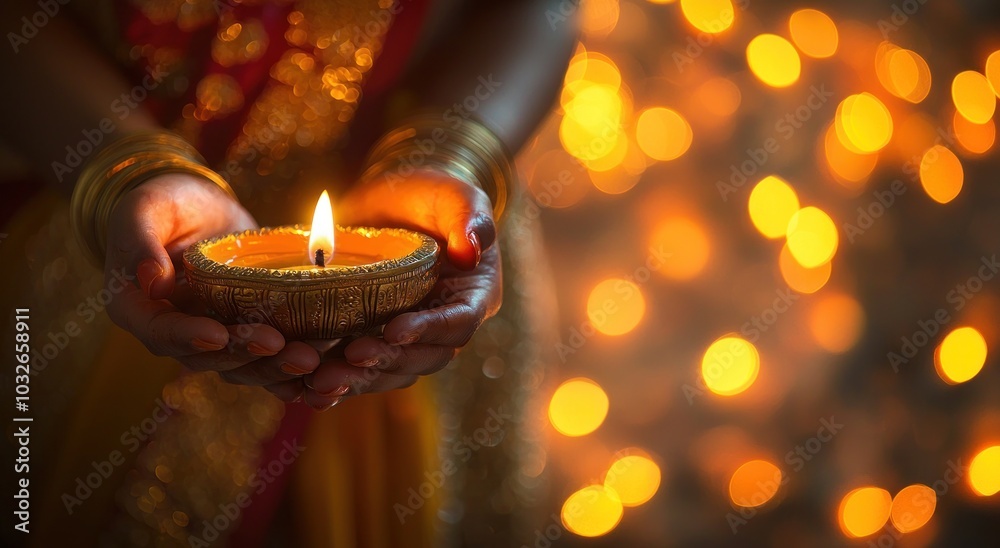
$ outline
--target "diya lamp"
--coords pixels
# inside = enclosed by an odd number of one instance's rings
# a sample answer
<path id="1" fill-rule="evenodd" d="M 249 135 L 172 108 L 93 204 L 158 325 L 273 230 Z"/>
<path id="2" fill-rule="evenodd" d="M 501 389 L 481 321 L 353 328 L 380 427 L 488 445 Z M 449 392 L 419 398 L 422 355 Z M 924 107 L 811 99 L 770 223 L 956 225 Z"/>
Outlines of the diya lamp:
<path id="1" fill-rule="evenodd" d="M 311 227 L 297 225 L 255 229 L 224 235 L 195 243 L 184 252 L 183 261 L 186 277 L 195 294 L 227 323 L 252 321 L 272 325 L 289 340 L 337 338 L 368 331 L 415 305 L 426 296 L 437 281 L 439 270 L 439 245 L 429 235 L 397 228 L 343 227 L 335 225 L 329 195 L 325 190 L 317 203 Z"/>

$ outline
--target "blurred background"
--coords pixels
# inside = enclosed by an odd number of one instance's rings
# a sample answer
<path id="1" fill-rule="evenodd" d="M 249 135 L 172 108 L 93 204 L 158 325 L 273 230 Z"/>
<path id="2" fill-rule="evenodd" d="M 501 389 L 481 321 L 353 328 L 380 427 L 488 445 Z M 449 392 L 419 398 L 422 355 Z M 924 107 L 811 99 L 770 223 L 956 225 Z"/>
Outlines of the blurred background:
<path id="1" fill-rule="evenodd" d="M 508 222 L 540 217 L 559 295 L 559 343 L 551 350 L 557 367 L 544 419 L 550 436 L 548 463 L 554 494 L 550 527 L 536 533 L 535 546 L 987 546 L 996 543 L 1000 501 L 1000 374 L 997 366 L 1000 212 L 994 114 L 1000 86 L 1000 7 L 995 2 L 919 0 L 781 2 L 758 0 L 585 0 L 579 5 L 583 34 L 567 73 L 558 106 L 519 159 L 532 198 Z M 565 13 L 551 12 L 551 24 L 563 24 L 572 4 Z"/>

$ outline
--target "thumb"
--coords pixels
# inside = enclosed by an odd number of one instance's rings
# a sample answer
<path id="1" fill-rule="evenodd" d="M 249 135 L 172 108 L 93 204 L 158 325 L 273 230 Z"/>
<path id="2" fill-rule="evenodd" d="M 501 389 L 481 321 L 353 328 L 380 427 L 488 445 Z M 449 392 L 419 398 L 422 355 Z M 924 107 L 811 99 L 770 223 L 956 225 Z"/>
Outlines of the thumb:
<path id="1" fill-rule="evenodd" d="M 164 244 L 173 229 L 169 207 L 158 207 L 155 198 L 139 192 L 131 192 L 116 208 L 109 220 L 107 254 L 105 269 L 109 276 L 116 269 L 127 275 L 134 275 L 138 287 L 152 300 L 167 299 L 173 293 L 175 282 L 175 269 Z"/>

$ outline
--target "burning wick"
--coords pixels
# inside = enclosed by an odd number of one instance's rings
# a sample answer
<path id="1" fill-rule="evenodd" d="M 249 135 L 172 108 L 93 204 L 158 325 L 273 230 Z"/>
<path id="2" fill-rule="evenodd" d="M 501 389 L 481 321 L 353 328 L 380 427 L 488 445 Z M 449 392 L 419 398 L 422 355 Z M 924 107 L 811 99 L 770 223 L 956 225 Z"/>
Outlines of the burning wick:
<path id="1" fill-rule="evenodd" d="M 325 254 L 323 249 L 317 249 L 315 253 L 315 263 L 318 267 L 323 268 L 325 267 Z"/>

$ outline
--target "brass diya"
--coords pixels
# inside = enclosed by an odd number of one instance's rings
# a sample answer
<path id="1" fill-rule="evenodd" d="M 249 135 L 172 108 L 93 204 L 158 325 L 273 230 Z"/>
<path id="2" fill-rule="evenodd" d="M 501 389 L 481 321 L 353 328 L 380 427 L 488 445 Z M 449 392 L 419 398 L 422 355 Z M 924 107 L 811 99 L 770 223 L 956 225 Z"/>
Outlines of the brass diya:
<path id="1" fill-rule="evenodd" d="M 336 249 L 324 268 L 312 265 L 307 251 L 310 232 L 304 227 L 296 225 L 238 232 L 198 242 L 184 251 L 183 260 L 186 277 L 195 294 L 227 323 L 262 323 L 273 326 L 289 340 L 338 338 L 368 331 L 415 305 L 429 293 L 439 275 L 439 246 L 433 238 L 421 233 L 395 228 L 364 228 L 336 227 Z"/>

